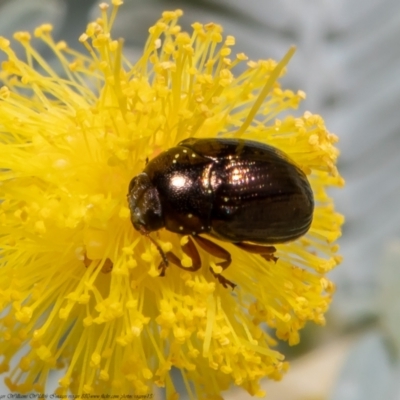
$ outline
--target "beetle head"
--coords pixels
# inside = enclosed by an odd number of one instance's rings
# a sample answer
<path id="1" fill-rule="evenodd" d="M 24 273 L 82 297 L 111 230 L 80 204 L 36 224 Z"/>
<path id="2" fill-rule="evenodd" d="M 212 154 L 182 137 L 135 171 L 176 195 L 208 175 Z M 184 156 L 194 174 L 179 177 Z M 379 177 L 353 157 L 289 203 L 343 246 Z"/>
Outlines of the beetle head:
<path id="1" fill-rule="evenodd" d="M 152 183 L 146 173 L 141 173 L 132 179 L 129 186 L 128 201 L 131 214 L 131 220 L 135 229 L 143 233 L 146 233 L 160 229 L 165 225 L 162 216 L 162 210 L 158 190 Z"/>

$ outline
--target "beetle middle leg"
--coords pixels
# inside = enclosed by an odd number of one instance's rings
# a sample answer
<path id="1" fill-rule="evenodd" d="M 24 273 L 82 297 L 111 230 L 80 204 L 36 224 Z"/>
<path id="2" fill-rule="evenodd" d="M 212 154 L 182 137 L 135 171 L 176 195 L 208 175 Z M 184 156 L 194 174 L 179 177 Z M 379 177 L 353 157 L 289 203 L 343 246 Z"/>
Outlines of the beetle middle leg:
<path id="1" fill-rule="evenodd" d="M 201 260 L 200 255 L 191 237 L 189 235 L 187 243 L 181 246 L 182 250 L 192 261 L 192 267 L 186 267 L 182 266 L 179 258 L 173 252 L 167 252 L 166 257 L 168 261 L 182 269 L 193 272 L 201 268 Z M 224 271 L 231 263 L 231 256 L 229 252 L 213 242 L 200 236 L 193 236 L 193 238 L 200 247 L 207 252 L 216 257 L 224 260 L 215 265 L 222 267 Z M 236 285 L 221 275 L 215 273 L 210 266 L 210 270 L 215 278 L 226 288 L 229 286 L 234 289 Z M 163 261 L 159 264 L 160 276 L 164 276 L 166 269 L 169 266 Z"/>
<path id="2" fill-rule="evenodd" d="M 220 246 L 209 240 L 199 236 L 193 236 L 193 238 L 203 250 L 204 250 L 215 257 L 225 260 L 215 264 L 221 267 L 224 271 L 232 262 L 231 255 L 229 252 Z M 221 275 L 215 273 L 210 266 L 210 270 L 214 277 L 226 288 L 229 286 L 234 289 L 236 285 Z"/>
<path id="3" fill-rule="evenodd" d="M 166 252 L 166 259 L 173 264 L 187 271 L 194 272 L 201 268 L 201 259 L 198 251 L 196 247 L 190 237 L 188 237 L 188 242 L 181 246 L 182 250 L 192 261 L 192 267 L 186 267 L 182 266 L 180 259 L 172 252 Z M 159 266 L 160 271 L 160 276 L 164 276 L 166 270 L 168 266 L 163 260 Z"/>
<path id="4" fill-rule="evenodd" d="M 264 259 L 268 261 L 273 261 L 275 262 L 279 259 L 273 255 L 276 251 L 276 248 L 273 246 L 266 246 L 260 245 L 241 242 L 238 243 L 234 243 L 235 246 L 250 253 L 257 254 L 264 258 Z"/>
<path id="5" fill-rule="evenodd" d="M 180 267 L 188 271 L 192 271 L 193 272 L 198 270 L 201 266 L 201 260 L 200 255 L 190 236 L 189 235 L 187 243 L 183 245 L 181 245 L 181 247 L 183 251 L 192 261 L 192 266 L 190 267 L 184 267 L 182 266 Z"/>

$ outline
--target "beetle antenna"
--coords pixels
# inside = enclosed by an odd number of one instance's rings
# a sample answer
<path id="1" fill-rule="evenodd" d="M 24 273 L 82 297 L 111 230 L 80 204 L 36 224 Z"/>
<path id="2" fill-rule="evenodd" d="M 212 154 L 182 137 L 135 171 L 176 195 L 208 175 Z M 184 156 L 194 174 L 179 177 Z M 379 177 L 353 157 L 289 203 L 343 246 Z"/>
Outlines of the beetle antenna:
<path id="1" fill-rule="evenodd" d="M 166 267 L 167 266 L 169 265 L 169 262 L 166 256 L 166 255 L 159 244 L 158 244 L 156 240 L 154 240 L 146 230 L 145 230 L 142 225 L 140 228 L 141 233 L 149 239 L 154 245 L 158 251 Z"/>

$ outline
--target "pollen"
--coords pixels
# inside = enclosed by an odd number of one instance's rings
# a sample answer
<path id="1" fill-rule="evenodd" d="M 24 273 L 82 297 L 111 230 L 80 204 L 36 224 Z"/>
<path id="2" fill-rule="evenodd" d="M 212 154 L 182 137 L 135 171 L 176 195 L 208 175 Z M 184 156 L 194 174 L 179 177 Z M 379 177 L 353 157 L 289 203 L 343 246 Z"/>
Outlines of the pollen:
<path id="1" fill-rule="evenodd" d="M 295 346 L 300 340 L 300 332 L 307 322 L 322 324 L 336 287 L 324 276 L 341 262 L 337 244 L 344 218 L 336 212 L 327 190 L 345 184 L 337 168 L 337 136 L 328 131 L 322 118 L 309 112 L 296 116 L 292 115 L 306 94 L 282 88 L 279 82 L 295 49 L 290 49 L 280 62 L 270 60 L 252 61 L 243 53 L 232 56 L 236 38 L 224 35 L 221 25 L 194 23 L 188 33 L 179 26 L 180 10 L 166 12 L 149 30 L 149 36 L 139 61 L 132 65 L 124 54 L 123 41 L 113 39 L 113 29 L 122 1 L 100 4 L 99 16 L 78 39 L 83 52 L 76 52 L 63 41 L 55 43 L 48 23 L 37 28 L 33 35 L 44 43 L 59 63 L 55 68 L 38 55 L 30 32 L 18 32 L 14 35 L 26 54 L 19 58 L 7 39 L 0 37 L 0 48 L 6 59 L 1 65 L 0 112 L 0 316 L 0 371 L 7 374 L 5 381 L 10 391 L 21 393 L 43 391 L 53 370 L 63 369 L 56 392 L 58 396 L 109 393 L 116 396 L 128 393 L 146 397 L 155 385 L 165 388 L 168 399 L 179 398 L 170 375 L 172 368 L 179 370 L 192 398 L 218 398 L 232 384 L 255 396 L 263 396 L 259 383 L 262 378 L 281 380 L 289 365 L 274 347 L 279 339 Z M 142 171 L 146 160 L 190 137 L 202 138 L 217 137 L 249 139 L 270 144 L 283 151 L 308 175 L 316 203 L 313 223 L 307 235 L 289 244 L 276 244 L 276 262 L 244 252 L 234 245 L 215 240 L 232 255 L 230 268 L 221 268 L 221 259 L 199 248 L 202 267 L 193 272 L 194 260 L 185 252 L 190 246 L 189 237 L 162 229 L 142 235 L 133 228 L 127 198 L 130 180 Z M 222 287 L 223 278 L 236 283 L 234 291 Z M 199 162 L 194 151 L 182 150 L 193 163 Z M 196 230 L 212 229 L 207 222 L 202 226 Z M 168 267 L 160 250 L 168 255 Z M 183 218 L 193 218 L 187 209 Z"/>

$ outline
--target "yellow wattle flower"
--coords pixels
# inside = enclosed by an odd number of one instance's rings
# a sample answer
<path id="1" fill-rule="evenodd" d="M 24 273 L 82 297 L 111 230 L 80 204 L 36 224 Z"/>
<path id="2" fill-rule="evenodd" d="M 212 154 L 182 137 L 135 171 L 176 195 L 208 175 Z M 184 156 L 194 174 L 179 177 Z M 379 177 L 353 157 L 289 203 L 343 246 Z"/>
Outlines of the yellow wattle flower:
<path id="1" fill-rule="evenodd" d="M 101 18 L 90 24 L 80 39 L 88 54 L 75 53 L 64 42 L 54 43 L 49 24 L 37 28 L 34 36 L 46 42 L 60 61 L 61 73 L 56 73 L 36 51 L 27 32 L 14 34 L 26 51 L 26 60 L 18 59 L 6 38 L 0 38 L 0 48 L 9 59 L 2 64 L 0 98 L 0 335 L 1 372 L 8 371 L 6 382 L 12 392 L 44 391 L 51 370 L 65 368 L 56 393 L 129 393 L 139 395 L 151 393 L 153 384 L 166 388 L 168 399 L 177 399 L 170 373 L 172 366 L 180 369 L 191 398 L 216 398 L 233 383 L 260 397 L 260 378 L 280 379 L 288 367 L 283 355 L 272 349 L 278 337 L 293 345 L 299 342 L 299 331 L 308 320 L 322 325 L 334 288 L 324 275 L 341 261 L 335 252 L 343 218 L 335 212 L 326 188 L 344 183 L 336 169 L 336 137 L 328 132 L 321 117 L 307 113 L 299 117 L 276 118 L 280 112 L 296 108 L 305 93 L 281 89 L 276 79 L 282 75 L 293 50 L 279 63 L 271 60 L 249 61 L 243 53 L 230 57 L 235 38 L 222 36 L 222 28 L 215 24 L 193 24 L 193 33 L 182 32 L 177 22 L 182 11 L 168 12 L 151 28 L 142 58 L 133 66 L 123 55 L 123 40 L 113 40 L 110 32 L 121 1 L 114 0 L 110 16 L 104 3 Z M 286 152 L 308 175 L 314 191 L 316 206 L 312 227 L 307 235 L 292 243 L 277 245 L 277 263 L 243 252 L 228 243 L 216 241 L 232 254 L 233 264 L 222 275 L 238 285 L 233 292 L 221 286 L 207 269 L 218 261 L 202 251 L 203 268 L 194 273 L 172 266 L 159 278 L 160 255 L 150 241 L 132 228 L 126 196 L 130 179 L 144 168 L 145 160 L 191 137 L 242 137 L 265 142 Z M 192 263 L 180 248 L 186 239 L 162 229 L 156 236 L 164 251 L 174 250 L 187 268 Z M 273 329 L 273 336 L 264 332 L 265 325 Z"/>

